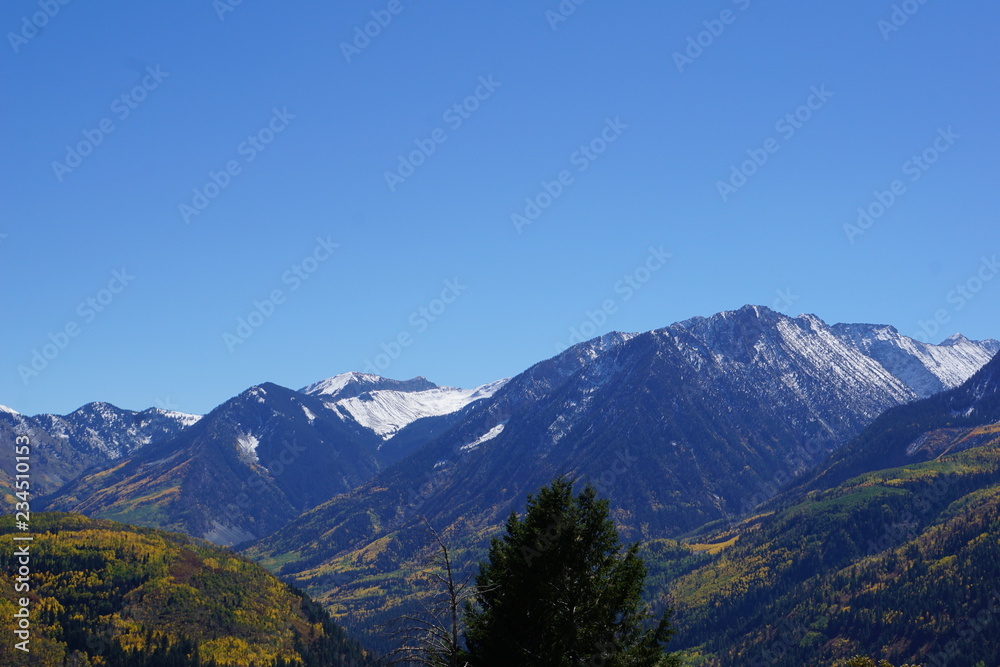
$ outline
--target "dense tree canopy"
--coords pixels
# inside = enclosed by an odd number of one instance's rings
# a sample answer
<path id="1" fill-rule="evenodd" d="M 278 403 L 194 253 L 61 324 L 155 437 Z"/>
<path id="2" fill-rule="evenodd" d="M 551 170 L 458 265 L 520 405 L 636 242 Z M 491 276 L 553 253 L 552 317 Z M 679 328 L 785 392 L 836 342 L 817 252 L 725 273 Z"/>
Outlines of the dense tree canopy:
<path id="1" fill-rule="evenodd" d="M 668 612 L 655 623 L 640 598 L 647 570 L 634 545 L 623 550 L 606 501 L 598 498 L 591 486 L 575 497 L 572 482 L 561 477 L 528 498 L 526 515 L 521 519 L 513 512 L 506 523 L 506 534 L 492 541 L 487 561 L 481 564 L 477 581 L 476 603 L 466 611 L 468 660 L 475 667 L 602 665 L 607 666 L 629 665 L 637 667 L 680 664 L 661 649 L 672 633 Z"/>

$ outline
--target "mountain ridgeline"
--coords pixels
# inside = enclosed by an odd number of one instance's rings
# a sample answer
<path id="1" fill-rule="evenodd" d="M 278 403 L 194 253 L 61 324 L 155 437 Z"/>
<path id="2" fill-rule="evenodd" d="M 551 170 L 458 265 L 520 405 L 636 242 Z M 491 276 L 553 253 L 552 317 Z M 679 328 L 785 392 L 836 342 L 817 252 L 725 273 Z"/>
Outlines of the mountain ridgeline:
<path id="1" fill-rule="evenodd" d="M 999 355 L 961 387 L 889 411 L 832 457 L 811 477 L 773 500 L 767 510 L 733 525 L 705 531 L 677 546 L 653 568 L 674 569 L 687 558 L 688 570 L 665 586 L 677 606 L 678 642 L 692 658 L 714 657 L 722 665 L 834 665 L 857 653 L 875 653 L 896 663 L 969 667 L 1000 664 L 1000 645 L 995 640 L 1000 623 L 1000 359 Z M 715 553 L 699 566 L 690 567 L 692 556 L 710 551 Z"/>
<path id="2" fill-rule="evenodd" d="M 453 547 L 457 561 L 472 566 L 511 511 L 523 511 L 525 496 L 560 475 L 596 486 L 625 541 L 640 541 L 651 568 L 649 600 L 659 607 L 676 600 L 679 635 L 689 660 L 735 664 L 788 643 L 775 664 L 833 664 L 851 649 L 870 650 L 889 634 L 863 633 L 860 624 L 890 599 L 863 598 L 876 606 L 862 615 L 862 599 L 831 606 L 838 585 L 852 601 L 861 580 L 881 591 L 895 590 L 883 573 L 924 553 L 923 560 L 969 587 L 982 576 L 957 559 L 945 560 L 941 535 L 995 534 L 989 521 L 995 414 L 997 340 L 971 341 L 957 334 L 936 345 L 910 339 L 887 325 L 826 323 L 811 314 L 792 318 L 762 307 L 748 306 L 638 334 L 611 333 L 569 348 L 513 377 L 471 389 L 440 387 L 423 378 L 402 381 L 348 372 L 295 391 L 269 383 L 250 388 L 201 418 L 157 411 L 132 414 L 98 403 L 101 429 L 85 425 L 83 415 L 25 417 L 0 408 L 0 438 L 31 430 L 45 475 L 39 507 L 181 532 L 232 547 L 302 588 L 376 649 L 389 649 L 384 626 L 424 596 L 417 583 L 434 546 L 421 522 L 425 517 Z M 931 655 L 933 639 L 915 637 L 889 653 L 898 659 Z M 948 480 L 918 519 L 905 515 L 907 504 L 940 486 Z M 952 606 L 928 623 L 961 633 L 945 616 L 971 610 Z M 913 590 L 935 590 L 936 582 L 911 568 Z M 791 618 L 795 640 L 775 637 Z M 905 524 L 905 539 L 878 531 Z M 975 557 L 989 556 L 989 540 L 975 545 Z M 3 468 L 0 483 L 9 487 L 9 470 Z M 913 611 L 900 601 L 897 615 Z"/>
<path id="3" fill-rule="evenodd" d="M 171 437 L 197 421 L 200 417 L 154 408 L 139 412 L 121 409 L 107 403 L 98 402 L 87 405 L 65 416 L 43 414 L 30 418 L 0 405 L 0 443 L 11 445 L 18 434 L 29 435 L 35 444 L 35 459 L 36 469 L 32 479 L 36 492 L 43 494 L 52 493 L 90 468 L 105 465 L 137 451 L 146 444 Z M 0 488 L 7 492 L 15 461 L 9 457 L 1 457 L 0 462 Z M 8 495 L 4 502 L 10 503 L 12 498 Z"/>
<path id="4" fill-rule="evenodd" d="M 898 347 L 897 376 L 857 345 L 859 324 L 847 335 L 811 316 L 788 318 L 763 308 L 749 307 L 639 335 L 611 334 L 574 347 L 512 378 L 488 400 L 470 405 L 452 427 L 407 458 L 346 495 L 316 507 L 246 551 L 249 556 L 298 581 L 355 627 L 380 624 L 399 612 L 399 603 L 413 595 L 405 579 L 423 560 L 426 538 L 416 520 L 425 515 L 460 548 L 479 553 L 508 512 L 521 510 L 524 495 L 560 473 L 591 483 L 611 502 L 612 513 L 627 540 L 673 538 L 712 522 L 730 523 L 776 493 L 790 487 L 885 410 L 917 399 L 928 383 L 909 386 L 902 377 L 937 377 L 943 386 L 970 375 L 989 359 L 997 344 L 952 339 L 942 346 L 929 346 L 907 339 L 888 327 L 868 326 L 871 338 Z"/>

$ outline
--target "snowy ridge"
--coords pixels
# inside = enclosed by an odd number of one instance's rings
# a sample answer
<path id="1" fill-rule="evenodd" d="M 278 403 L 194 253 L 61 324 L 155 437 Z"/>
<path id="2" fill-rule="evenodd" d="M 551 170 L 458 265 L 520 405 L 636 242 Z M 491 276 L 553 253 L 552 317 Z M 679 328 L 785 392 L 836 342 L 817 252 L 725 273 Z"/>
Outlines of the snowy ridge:
<path id="1" fill-rule="evenodd" d="M 418 419 L 454 413 L 473 402 L 490 397 L 504 385 L 509 378 L 496 381 L 471 389 L 438 386 L 421 376 L 401 381 L 361 372 L 347 372 L 309 385 L 299 390 L 303 394 L 315 396 L 342 419 L 349 417 L 362 426 L 372 430 L 385 441 L 401 429 Z"/>
<path id="2" fill-rule="evenodd" d="M 33 426 L 54 437 L 70 443 L 74 448 L 94 452 L 108 460 L 116 460 L 157 439 L 171 436 L 199 421 L 201 416 L 154 408 L 139 412 L 122 409 L 105 402 L 95 402 L 86 405 L 67 415 L 40 414 L 26 419 Z"/>
<path id="3" fill-rule="evenodd" d="M 337 375 L 302 388 L 299 392 L 311 395 L 330 396 L 337 397 L 346 388 L 351 385 L 360 386 L 376 387 L 382 379 L 380 376 L 358 372 L 349 372 Z"/>
<path id="4" fill-rule="evenodd" d="M 734 311 L 723 311 L 708 318 L 694 317 L 654 333 L 688 331 L 700 342 L 684 355 L 700 370 L 707 354 L 725 373 L 741 368 L 763 368 L 773 363 L 781 367 L 803 363 L 815 380 L 837 383 L 841 387 L 867 391 L 876 387 L 881 397 L 894 403 L 911 401 L 959 386 L 990 360 L 1000 347 L 997 340 L 972 341 L 957 333 L 938 345 L 921 342 L 901 334 L 893 326 L 868 324 L 827 324 L 815 315 L 805 314 L 792 318 L 765 307 L 748 305 Z M 795 391 L 803 379 L 799 373 L 782 372 L 781 378 L 784 384 Z"/>
<path id="5" fill-rule="evenodd" d="M 1000 344 L 993 340 L 974 342 L 959 334 L 954 335 L 937 345 L 921 342 L 901 334 L 893 327 L 885 325 L 859 324 L 836 324 L 830 328 L 846 342 L 877 361 L 889 371 L 904 382 L 920 397 L 926 397 L 944 390 L 957 387 L 970 377 L 990 360 Z"/>
<path id="6" fill-rule="evenodd" d="M 4 413 L 11 414 L 17 416 L 19 416 L 20 413 L 10 408 L 3 405 L 0 405 L 0 413 Z"/>
<path id="7" fill-rule="evenodd" d="M 848 390 L 863 391 L 867 388 L 878 387 L 894 400 L 902 403 L 915 399 L 914 392 L 904 380 L 893 374 L 877 361 L 844 342 L 834 334 L 830 327 L 814 316 L 804 315 L 794 319 L 778 319 L 777 328 L 786 349 L 815 370 L 817 379 L 825 379 Z"/>
<path id="8" fill-rule="evenodd" d="M 197 415 L 155 408 L 150 410 L 150 412 L 154 412 L 166 418 L 176 422 L 185 428 L 193 425 L 202 419 L 202 415 Z"/>
<path id="9" fill-rule="evenodd" d="M 361 395 L 332 402 L 331 407 L 339 407 L 346 411 L 360 424 L 372 430 L 384 439 L 388 439 L 405 426 L 421 418 L 449 414 L 460 410 L 470 403 L 492 396 L 507 381 L 501 380 L 469 390 L 449 387 L 438 387 L 421 391 L 377 390 L 366 392 Z"/>

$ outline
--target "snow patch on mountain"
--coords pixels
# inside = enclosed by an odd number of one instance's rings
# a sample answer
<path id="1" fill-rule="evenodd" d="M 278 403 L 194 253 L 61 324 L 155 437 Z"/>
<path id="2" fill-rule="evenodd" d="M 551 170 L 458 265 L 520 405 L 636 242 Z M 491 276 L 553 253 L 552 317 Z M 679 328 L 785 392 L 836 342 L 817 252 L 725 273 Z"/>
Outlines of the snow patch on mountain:
<path id="1" fill-rule="evenodd" d="M 0 405 L 0 413 L 4 413 L 11 414 L 17 416 L 21 414 L 16 411 L 10 408 L 3 405 Z"/>
<path id="2" fill-rule="evenodd" d="M 197 415 L 156 408 L 149 410 L 151 411 L 176 422 L 185 428 L 193 425 L 202 419 L 202 415 Z"/>
<path id="3" fill-rule="evenodd" d="M 395 380 L 362 372 L 350 372 L 340 374 L 305 387 L 299 392 L 319 398 L 325 406 L 343 419 L 352 419 L 362 426 L 373 431 L 384 440 L 388 440 L 400 430 L 417 419 L 453 413 L 476 401 L 491 397 L 508 382 L 507 378 L 469 389 L 439 386 L 420 376 L 407 380 Z"/>
<path id="4" fill-rule="evenodd" d="M 311 425 L 314 422 L 316 418 L 315 414 L 310 411 L 304 404 L 301 408 L 303 412 Z"/>
<path id="5" fill-rule="evenodd" d="M 259 386 L 256 386 L 251 388 L 245 392 L 248 398 L 252 398 L 256 400 L 256 402 L 262 404 L 266 404 L 266 400 L 267 392 L 264 388 Z"/>
<path id="6" fill-rule="evenodd" d="M 470 451 L 495 438 L 503 431 L 508 421 L 504 420 L 492 428 L 487 432 L 472 442 L 459 447 L 461 451 Z"/>
<path id="7" fill-rule="evenodd" d="M 470 402 L 491 397 L 511 379 L 509 377 L 482 385 L 474 389 L 470 397 Z"/>
<path id="8" fill-rule="evenodd" d="M 237 435 L 237 446 L 241 458 L 251 461 L 255 463 L 259 462 L 259 458 L 257 454 L 257 448 L 260 442 L 258 438 L 251 434 L 241 434 Z"/>
<path id="9" fill-rule="evenodd" d="M 421 391 L 376 390 L 334 402 L 334 405 L 345 410 L 360 424 L 372 430 L 386 441 L 402 428 L 420 418 L 449 414 L 458 411 L 474 401 L 490 397 L 503 385 L 504 380 L 472 389 L 461 389 L 449 387 L 438 387 Z"/>
<path id="10" fill-rule="evenodd" d="M 355 372 L 348 372 L 327 379 L 301 389 L 300 392 L 321 397 L 325 400 L 339 400 L 352 398 L 376 390 L 393 390 L 403 392 L 415 392 L 440 388 L 422 376 L 418 376 L 407 380 L 395 380 L 371 374 Z"/>

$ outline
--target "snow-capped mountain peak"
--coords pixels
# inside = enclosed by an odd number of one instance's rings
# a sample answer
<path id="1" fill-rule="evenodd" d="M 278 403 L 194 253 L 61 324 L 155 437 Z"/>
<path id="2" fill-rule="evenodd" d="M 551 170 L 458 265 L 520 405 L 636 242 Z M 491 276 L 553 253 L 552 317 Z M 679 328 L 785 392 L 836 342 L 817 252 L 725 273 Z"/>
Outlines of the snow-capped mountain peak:
<path id="1" fill-rule="evenodd" d="M 388 439 L 405 426 L 420 418 L 445 415 L 456 412 L 472 402 L 490 397 L 506 383 L 506 379 L 493 382 L 471 389 L 438 386 L 420 375 L 404 382 L 366 373 L 350 372 L 334 376 L 303 388 L 301 392 L 321 399 L 329 408 L 342 415 L 346 412 L 361 425 L 372 430 L 383 439 Z"/>
<path id="2" fill-rule="evenodd" d="M 836 324 L 831 327 L 837 336 L 877 361 L 893 374 L 902 380 L 920 397 L 926 397 L 938 392 L 959 386 L 990 360 L 1000 347 L 1000 342 L 991 339 L 983 341 L 972 341 L 961 334 L 954 334 L 941 343 L 936 345 L 919 341 L 901 334 L 895 327 L 885 325 L 863 324 Z"/>
<path id="3" fill-rule="evenodd" d="M 17 416 L 17 415 L 21 414 L 16 411 L 10 408 L 3 405 L 0 405 L 0 413 L 5 413 Z"/>
<path id="4" fill-rule="evenodd" d="M 339 374 L 300 389 L 300 393 L 325 396 L 336 397 L 349 386 L 364 386 L 373 387 L 384 379 L 376 375 L 352 371 Z"/>
<path id="5" fill-rule="evenodd" d="M 377 375 L 351 371 L 353 372 L 343 373 L 302 388 L 299 392 L 307 394 L 319 396 L 328 401 L 352 398 L 373 390 L 390 389 L 405 392 L 419 391 L 438 388 L 436 384 L 432 383 L 422 376 L 403 381 L 386 378 Z"/>
<path id="6" fill-rule="evenodd" d="M 177 422 L 183 427 L 187 427 L 196 423 L 202 419 L 201 415 L 192 414 L 158 408 L 151 408 L 145 413 L 152 413 Z"/>

